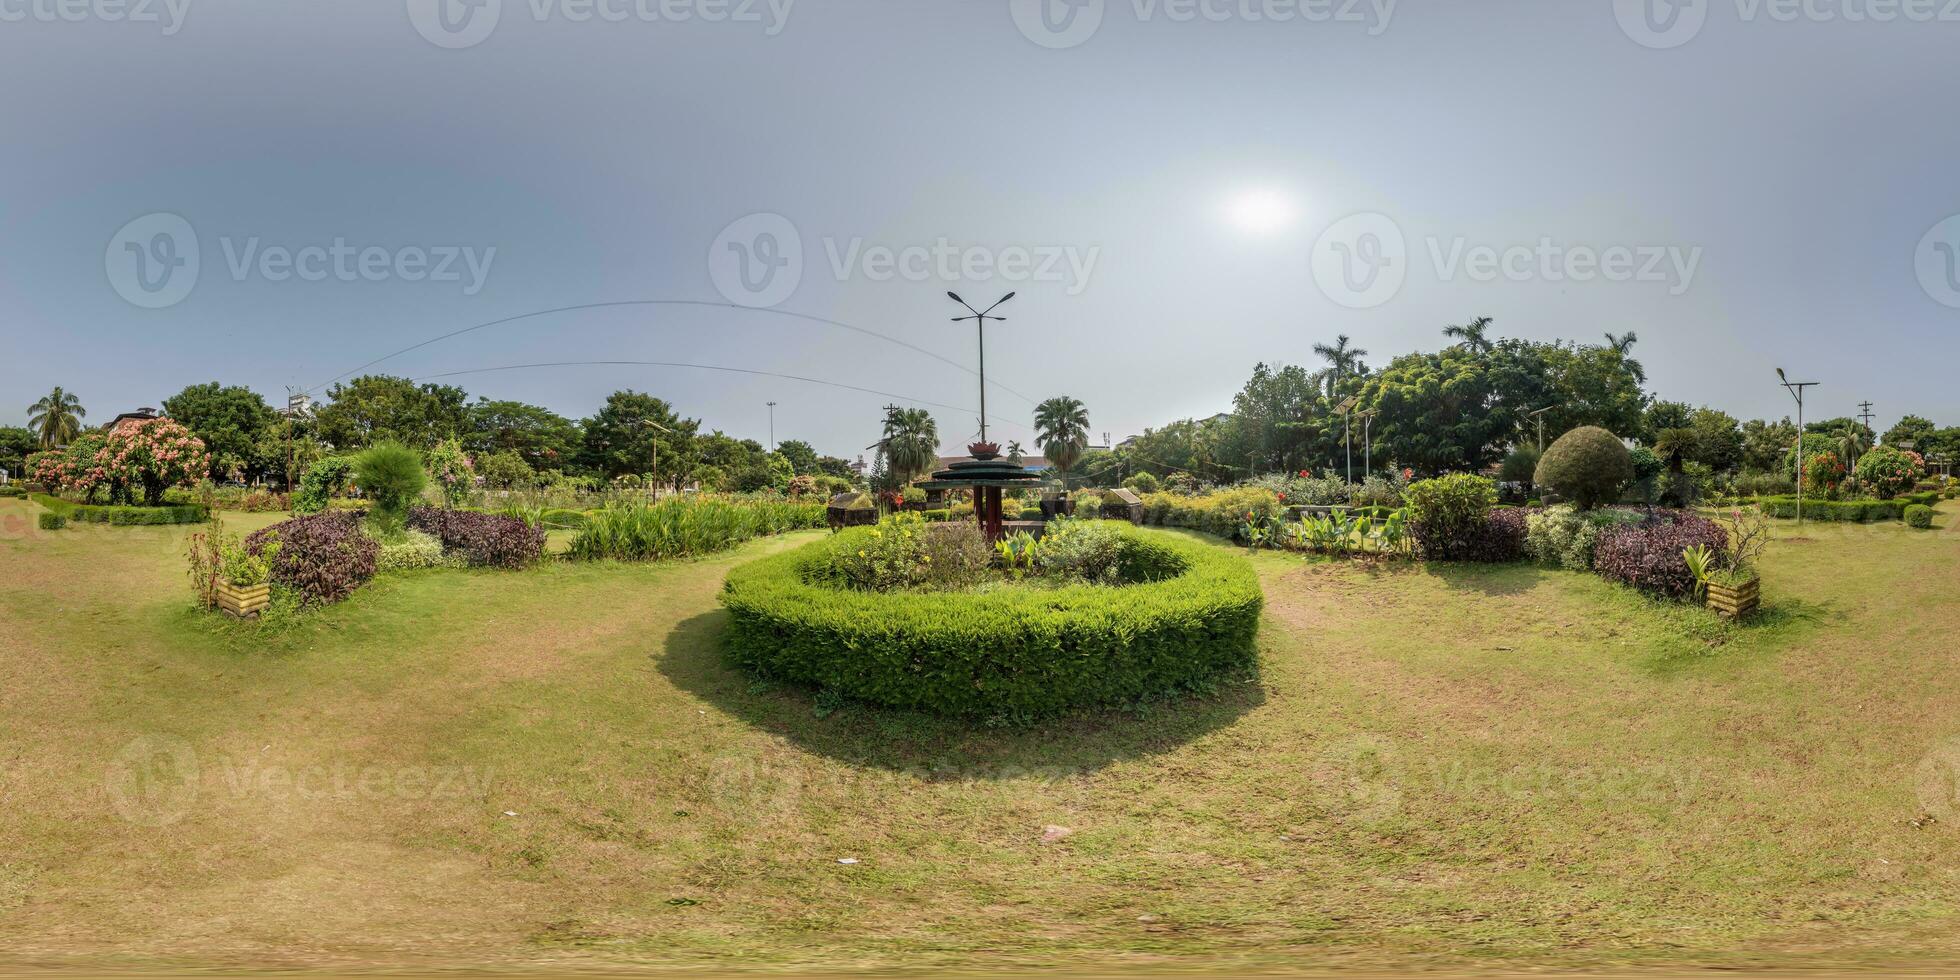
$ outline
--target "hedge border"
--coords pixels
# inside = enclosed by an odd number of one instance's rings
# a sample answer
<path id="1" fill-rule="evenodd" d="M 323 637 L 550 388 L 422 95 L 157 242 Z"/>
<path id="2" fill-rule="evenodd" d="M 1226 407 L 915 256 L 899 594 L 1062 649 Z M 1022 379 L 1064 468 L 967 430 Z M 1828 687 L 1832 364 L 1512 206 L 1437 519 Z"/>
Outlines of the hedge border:
<path id="1" fill-rule="evenodd" d="M 1134 570 L 1177 568 L 1175 574 L 1118 587 L 1090 585 L 948 593 L 875 593 L 810 583 L 808 572 L 828 551 L 824 541 L 739 566 L 728 575 L 721 594 L 731 620 L 722 640 L 730 664 L 775 679 L 816 686 L 867 702 L 955 717 L 1034 717 L 1186 691 L 1227 670 L 1256 664 L 1256 634 L 1264 596 L 1250 562 L 1219 547 L 1115 522 L 1124 541 L 1126 565 Z"/>
<path id="2" fill-rule="evenodd" d="M 1804 498 L 1802 509 L 1804 517 L 1809 520 L 1864 523 L 1902 520 L 1906 508 L 1913 505 L 1933 505 L 1940 498 L 1935 491 L 1909 494 L 1886 500 L 1858 500 L 1838 501 Z M 1766 516 L 1785 519 L 1794 518 L 1797 510 L 1795 497 L 1764 497 L 1757 502 L 1759 507 Z"/>
<path id="3" fill-rule="evenodd" d="M 209 510 L 201 504 L 184 504 L 156 506 L 134 506 L 81 504 L 44 494 L 33 494 L 32 499 L 48 510 L 61 515 L 71 522 L 97 523 L 118 526 L 150 526 L 204 523 L 209 520 Z"/>

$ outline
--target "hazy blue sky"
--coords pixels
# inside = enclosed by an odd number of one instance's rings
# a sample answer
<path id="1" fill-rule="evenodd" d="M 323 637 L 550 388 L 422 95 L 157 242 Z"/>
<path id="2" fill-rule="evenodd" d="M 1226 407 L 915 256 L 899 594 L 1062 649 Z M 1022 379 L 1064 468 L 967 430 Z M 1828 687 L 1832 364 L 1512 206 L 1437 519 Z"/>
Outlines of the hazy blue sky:
<path id="1" fill-rule="evenodd" d="M 1255 361 L 1309 361 L 1311 344 L 1347 332 L 1374 357 L 1439 346 L 1442 325 L 1489 314 L 1503 335 L 1591 339 L 1632 329 L 1657 393 L 1754 417 L 1789 412 L 1774 366 L 1814 379 L 1814 417 L 1876 401 L 1881 428 L 1906 411 L 1960 424 L 1960 283 L 1952 279 L 1960 209 L 1960 130 L 1953 109 L 1960 31 L 1937 2 L 1712 0 L 1643 18 L 1637 1 L 1332 3 L 1119 0 L 1040 12 L 1035 2 L 610 0 L 598 8 L 562 0 L 350 0 L 335 2 L 0 0 L 0 422 L 15 423 L 49 385 L 67 385 L 99 421 L 206 379 L 251 385 L 275 401 L 427 337 L 536 310 L 641 299 L 760 303 L 901 338 L 910 348 L 790 315 L 706 306 L 616 306 L 520 320 L 433 344 L 373 368 L 414 377 L 539 361 L 666 359 L 800 375 L 971 408 L 973 332 L 950 323 L 949 287 L 977 301 L 1019 290 L 988 340 L 1001 436 L 1026 439 L 1032 398 L 1072 393 L 1116 439 L 1177 418 L 1225 410 Z M 786 380 L 672 368 L 613 366 L 535 369 L 449 378 L 474 393 L 532 401 L 580 417 L 620 386 L 650 391 L 729 433 L 766 439 L 766 401 L 777 400 L 776 434 L 850 456 L 873 439 L 882 397 Z M 1538 258 L 1488 276 L 1475 248 L 1538 247 L 1590 249 L 1617 272 L 1548 277 Z M 334 246 L 351 250 L 339 271 L 322 252 L 299 278 L 265 250 Z M 949 447 L 973 433 L 975 412 L 933 408 Z M 200 258 L 194 281 L 185 266 L 185 228 Z"/>

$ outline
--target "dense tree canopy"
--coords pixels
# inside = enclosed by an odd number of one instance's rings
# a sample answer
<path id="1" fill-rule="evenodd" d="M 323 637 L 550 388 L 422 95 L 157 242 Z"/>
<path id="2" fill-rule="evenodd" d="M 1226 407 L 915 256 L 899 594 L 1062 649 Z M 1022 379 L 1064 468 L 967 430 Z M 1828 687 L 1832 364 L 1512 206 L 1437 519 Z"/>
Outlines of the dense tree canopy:
<path id="1" fill-rule="evenodd" d="M 695 443 L 700 420 L 681 418 L 666 401 L 647 394 L 628 390 L 611 393 L 602 409 L 584 425 L 583 464 L 608 478 L 652 472 L 657 479 L 678 489 L 690 476 L 699 459 Z"/>
<path id="2" fill-rule="evenodd" d="M 163 409 L 168 416 L 184 426 L 203 443 L 211 456 L 211 479 L 218 480 L 250 476 L 262 470 L 283 470 L 282 456 L 265 457 L 262 443 L 280 417 L 257 392 L 241 386 L 224 386 L 214 381 L 189 386 L 163 401 Z"/>
<path id="3" fill-rule="evenodd" d="M 336 384 L 327 392 L 331 402 L 317 412 L 318 437 L 340 451 L 362 448 L 379 441 L 397 441 L 412 449 L 425 450 L 444 439 L 461 436 L 467 429 L 466 392 L 456 386 L 429 384 L 418 385 L 409 379 L 382 375 L 360 376 L 344 384 Z"/>
<path id="4" fill-rule="evenodd" d="M 535 470 L 565 469 L 580 450 L 581 436 L 578 424 L 546 408 L 518 401 L 479 399 L 467 411 L 467 431 L 463 437 L 464 446 L 474 453 L 514 453 Z"/>

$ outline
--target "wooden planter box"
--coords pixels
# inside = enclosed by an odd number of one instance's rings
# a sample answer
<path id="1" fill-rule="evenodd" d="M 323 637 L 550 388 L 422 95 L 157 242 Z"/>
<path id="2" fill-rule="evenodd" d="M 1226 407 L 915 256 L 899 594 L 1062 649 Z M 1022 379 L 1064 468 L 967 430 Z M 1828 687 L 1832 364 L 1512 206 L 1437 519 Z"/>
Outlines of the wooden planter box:
<path id="1" fill-rule="evenodd" d="M 1760 578 L 1735 586 L 1722 585 L 1711 581 L 1707 585 L 1707 605 L 1726 617 L 1738 618 L 1757 608 L 1760 602 Z"/>
<path id="2" fill-rule="evenodd" d="M 241 618 L 253 618 L 269 605 L 269 585 L 264 584 L 246 587 L 238 587 L 224 581 L 218 581 L 216 593 L 219 608 L 231 615 Z"/>

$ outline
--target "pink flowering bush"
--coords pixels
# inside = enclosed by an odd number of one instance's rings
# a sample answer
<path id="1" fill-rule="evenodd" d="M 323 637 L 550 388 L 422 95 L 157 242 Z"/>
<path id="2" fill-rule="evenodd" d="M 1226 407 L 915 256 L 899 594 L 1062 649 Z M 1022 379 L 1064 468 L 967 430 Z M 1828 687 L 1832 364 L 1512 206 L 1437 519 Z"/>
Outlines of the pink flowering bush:
<path id="1" fill-rule="evenodd" d="M 1806 493 L 1813 496 L 1825 496 L 1837 491 L 1847 474 L 1847 468 L 1835 452 L 1824 451 L 1811 456 L 1805 461 L 1804 486 Z"/>
<path id="2" fill-rule="evenodd" d="M 115 493 L 127 496 L 140 487 L 144 504 L 161 505 L 165 489 L 172 487 L 193 487 L 210 470 L 211 456 L 204 443 L 180 423 L 165 417 L 135 423 L 111 432 L 95 459 Z"/>
<path id="3" fill-rule="evenodd" d="M 1923 459 L 1894 447 L 1880 446 L 1865 453 L 1858 461 L 1856 475 L 1859 484 L 1873 495 L 1882 499 L 1892 499 L 1911 490 L 1923 474 Z"/>

